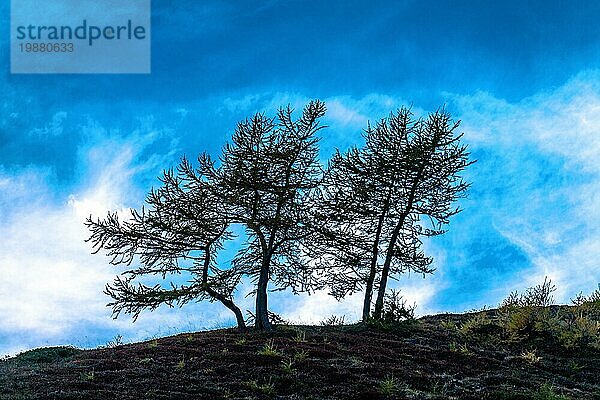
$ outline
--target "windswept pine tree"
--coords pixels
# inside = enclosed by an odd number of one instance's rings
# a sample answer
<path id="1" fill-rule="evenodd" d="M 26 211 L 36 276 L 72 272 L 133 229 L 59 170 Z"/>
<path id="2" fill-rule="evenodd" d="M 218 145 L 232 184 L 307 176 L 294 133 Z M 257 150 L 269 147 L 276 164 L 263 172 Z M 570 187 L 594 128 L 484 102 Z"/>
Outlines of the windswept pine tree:
<path id="1" fill-rule="evenodd" d="M 308 290 L 317 285 L 306 259 L 302 257 L 301 247 L 302 239 L 310 234 L 310 206 L 307 201 L 309 195 L 321 182 L 322 170 L 318 157 L 318 138 L 316 134 L 322 127 L 318 120 L 325 114 L 325 105 L 318 101 L 312 101 L 304 109 L 302 115 L 298 120 L 293 120 L 291 107 L 280 109 L 276 118 L 267 118 L 261 113 L 239 124 L 231 142 L 224 148 L 220 168 L 214 172 L 215 180 L 222 202 L 227 205 L 228 219 L 245 227 L 248 239 L 234 261 L 235 268 L 252 277 L 256 283 L 256 305 L 255 324 L 258 329 L 270 329 L 267 293 L 269 282 L 275 285 L 274 289 Z"/>
<path id="2" fill-rule="evenodd" d="M 161 180 L 163 186 L 150 192 L 146 200 L 148 207 L 140 211 L 132 210 L 128 219 L 120 220 L 116 212 L 108 214 L 107 218 L 95 220 L 91 217 L 85 222 L 91 232 L 90 240 L 96 253 L 104 249 L 114 265 L 136 266 L 125 270 L 112 284 L 107 284 L 105 292 L 114 300 L 109 304 L 112 308 L 115 319 L 122 312 L 131 313 L 135 320 L 143 309 L 153 310 L 162 304 L 172 305 L 182 305 L 191 301 L 219 301 L 234 313 L 239 329 L 245 329 L 243 313 L 233 300 L 233 293 L 242 276 L 241 272 L 231 266 L 220 266 L 216 264 L 216 256 L 225 241 L 231 238 L 225 204 L 216 196 L 205 173 L 214 169 L 212 160 L 206 154 L 199 157 L 199 167 L 195 170 L 187 160 L 183 159 L 176 171 L 166 170 Z M 160 276 L 163 285 L 148 286 L 134 281 L 146 275 Z M 166 277 L 182 279 L 183 273 L 188 281 L 179 285 L 172 279 L 166 283 Z"/>
<path id="3" fill-rule="evenodd" d="M 455 133 L 460 122 L 452 122 L 450 115 L 443 110 L 430 114 L 427 119 L 414 119 L 410 109 L 403 108 L 366 130 L 364 147 L 351 149 L 344 154 L 336 153 L 330 162 L 316 203 L 315 214 L 321 225 L 311 253 L 318 258 L 318 262 L 328 273 L 328 283 L 334 296 L 339 297 L 364 289 L 363 320 L 381 317 L 388 280 L 392 276 L 410 271 L 425 274 L 433 272 L 431 265 L 433 260 L 422 252 L 422 238 L 443 234 L 450 218 L 461 210 L 454 203 L 465 194 L 468 186 L 459 175 L 470 163 L 466 146 L 459 143 L 463 135 Z M 377 293 L 374 312 L 371 316 L 372 300 L 375 289 Z"/>

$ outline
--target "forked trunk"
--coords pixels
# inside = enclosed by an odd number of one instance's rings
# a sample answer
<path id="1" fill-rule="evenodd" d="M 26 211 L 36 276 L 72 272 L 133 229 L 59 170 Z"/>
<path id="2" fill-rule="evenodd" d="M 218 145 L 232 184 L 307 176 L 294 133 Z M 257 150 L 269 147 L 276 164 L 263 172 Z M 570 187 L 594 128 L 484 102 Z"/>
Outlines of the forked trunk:
<path id="1" fill-rule="evenodd" d="M 412 210 L 417 188 L 422 179 L 424 170 L 427 163 L 425 159 L 419 168 L 416 177 L 412 183 L 411 188 L 406 207 L 399 220 L 393 232 L 389 242 L 386 254 L 386 258 L 383 266 L 377 298 L 375 306 L 374 317 L 376 319 L 381 319 L 383 309 L 383 305 L 389 273 L 393 256 L 393 250 L 401 230 L 404 226 L 406 219 Z"/>
<path id="2" fill-rule="evenodd" d="M 375 308 L 373 316 L 376 319 L 381 319 L 383 310 L 383 306 L 389 272 L 393 255 L 393 249 L 399 235 L 401 227 L 403 226 L 405 218 L 404 214 L 399 223 L 396 227 L 391 236 L 389 246 L 387 250 L 386 257 L 382 270 L 379 284 L 378 293 L 375 305 Z"/>
<path id="3" fill-rule="evenodd" d="M 363 322 L 368 322 L 371 316 L 370 312 L 371 310 L 371 304 L 373 291 L 373 287 L 377 270 L 377 262 L 379 255 L 379 242 L 385 218 L 388 211 L 390 198 L 391 194 L 388 194 L 385 203 L 384 208 L 378 220 L 378 224 L 373 245 L 372 256 L 369 274 L 368 278 L 365 284 L 365 292 L 362 317 Z"/>

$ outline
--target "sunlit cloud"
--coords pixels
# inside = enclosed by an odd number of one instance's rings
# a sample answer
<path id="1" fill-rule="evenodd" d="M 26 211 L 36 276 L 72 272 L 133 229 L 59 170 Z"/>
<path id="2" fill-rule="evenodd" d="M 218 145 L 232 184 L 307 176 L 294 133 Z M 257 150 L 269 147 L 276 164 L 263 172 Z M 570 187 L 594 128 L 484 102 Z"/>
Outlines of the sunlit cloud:
<path id="1" fill-rule="evenodd" d="M 140 191 L 135 189 L 134 177 L 152 170 L 170 154 L 168 150 L 162 155 L 153 155 L 140 160 L 143 150 L 158 134 L 153 131 L 137 131 L 126 137 L 112 138 L 108 132 L 93 122 L 82 128 L 86 134 L 94 136 L 94 145 L 80 149 L 81 169 L 86 171 L 86 179 L 73 193 L 56 193 L 52 190 L 53 176 L 51 169 L 28 167 L 21 171 L 0 173 L 0 196 L 3 200 L 0 227 L 3 239 L 0 244 L 0 294 L 3 300 L 0 304 L 0 336 L 8 334 L 20 336 L 23 348 L 39 340 L 52 341 L 74 334 L 73 330 L 89 324 L 90 330 L 98 326 L 131 329 L 130 322 L 112 322 L 110 312 L 105 306 L 107 299 L 102 292 L 105 283 L 111 280 L 115 273 L 104 257 L 90 254 L 91 246 L 83 241 L 89 236 L 83 223 L 88 216 L 101 217 L 108 211 L 118 211 L 122 214 L 128 214 L 129 206 L 140 201 Z M 11 351 L 0 343 L 0 352 Z"/>
<path id="2" fill-rule="evenodd" d="M 498 231 L 526 253 L 534 265 L 534 269 L 521 271 L 513 277 L 510 286 L 514 289 L 541 283 L 545 276 L 551 277 L 558 287 L 556 298 L 566 302 L 579 291 L 590 292 L 600 281 L 600 267 L 597 261 L 600 257 L 600 216 L 597 211 L 600 207 L 600 99 L 599 71 L 592 71 L 580 74 L 561 87 L 512 103 L 481 92 L 472 96 L 449 96 L 464 122 L 462 127 L 473 149 L 484 155 L 476 169 L 474 186 L 485 184 L 488 188 L 480 202 L 491 207 L 494 223 Z M 492 168 L 481 165 L 487 162 L 493 164 Z"/>

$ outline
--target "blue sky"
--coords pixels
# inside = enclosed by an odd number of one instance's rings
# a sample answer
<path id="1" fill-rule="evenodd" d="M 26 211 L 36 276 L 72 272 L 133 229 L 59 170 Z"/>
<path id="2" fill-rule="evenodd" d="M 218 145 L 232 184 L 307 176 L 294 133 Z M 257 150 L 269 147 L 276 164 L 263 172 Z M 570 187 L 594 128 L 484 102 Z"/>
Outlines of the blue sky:
<path id="1" fill-rule="evenodd" d="M 0 354 L 37 346 L 69 343 L 81 346 L 104 344 L 118 333 L 131 341 L 191 329 L 208 328 L 230 323 L 229 313 L 217 305 L 191 305 L 179 310 L 162 309 L 142 315 L 135 325 L 126 318 L 111 321 L 102 289 L 117 271 L 102 256 L 90 256 L 82 221 L 87 215 L 139 206 L 163 168 L 172 166 L 183 153 L 191 157 L 205 150 L 217 155 L 238 121 L 258 111 L 271 112 L 288 103 L 300 108 L 309 99 L 320 98 L 328 104 L 327 130 L 323 131 L 322 154 L 324 159 L 335 149 L 361 143 L 360 132 L 368 123 L 403 105 L 411 105 L 417 114 L 431 111 L 444 104 L 458 120 L 477 163 L 466 173 L 473 184 L 463 212 L 451 222 L 448 234 L 425 244 L 436 260 L 437 273 L 424 279 L 410 275 L 394 283 L 418 304 L 418 312 L 461 311 L 497 303 L 509 292 L 541 282 L 546 274 L 556 280 L 560 302 L 581 291 L 590 292 L 600 281 L 600 244 L 598 240 L 600 217 L 600 31 L 597 27 L 599 2 L 535 1 L 476 2 L 472 1 L 302 2 L 153 1 L 152 15 L 152 73 L 148 75 L 10 75 L 9 70 L 9 1 L 0 1 L 0 303 Z M 338 303 L 321 293 L 310 297 L 278 293 L 270 298 L 271 308 L 295 321 L 316 322 L 332 314 L 345 314 L 351 320 L 359 315 L 360 296 Z M 251 300 L 243 298 L 248 286 L 240 288 L 240 301 L 250 309 Z"/>

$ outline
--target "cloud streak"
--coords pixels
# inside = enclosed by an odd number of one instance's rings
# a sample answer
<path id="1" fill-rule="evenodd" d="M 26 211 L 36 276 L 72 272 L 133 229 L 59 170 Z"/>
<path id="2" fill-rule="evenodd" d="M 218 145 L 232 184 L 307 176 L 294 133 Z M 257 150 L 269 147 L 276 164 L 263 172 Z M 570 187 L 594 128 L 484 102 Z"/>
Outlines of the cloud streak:
<path id="1" fill-rule="evenodd" d="M 64 342 L 68 338 L 83 345 L 93 343 L 108 332 L 119 332 L 125 336 L 139 338 L 139 332 L 154 330 L 165 324 L 183 325 L 181 313 L 176 321 L 160 312 L 133 328 L 130 321 L 112 321 L 106 306 L 107 298 L 102 292 L 105 283 L 111 280 L 115 273 L 104 257 L 89 254 L 92 248 L 83 240 L 89 236 L 83 223 L 89 215 L 102 218 L 109 209 L 127 215 L 129 205 L 139 205 L 145 192 L 136 188 L 135 179 L 140 175 L 147 175 L 165 167 L 172 154 L 167 148 L 163 154 L 144 154 L 144 149 L 152 144 L 161 133 L 144 126 L 128 135 L 115 136 L 92 120 L 83 128 L 83 135 L 93 139 L 90 145 L 79 149 L 79 168 L 86 174 L 82 182 L 73 192 L 55 191 L 55 178 L 51 169 L 31 167 L 21 170 L 0 172 L 0 197 L 2 201 L 0 225 L 0 297 L 0 353 L 12 352 L 32 346 Z"/>
<path id="2" fill-rule="evenodd" d="M 452 103 L 465 123 L 462 127 L 480 161 L 476 166 L 474 187 L 479 187 L 475 206 L 488 208 L 496 230 L 516 246 L 526 253 L 533 265 L 515 274 L 507 285 L 512 289 L 540 283 L 545 275 L 551 277 L 558 287 L 557 299 L 567 301 L 579 291 L 590 292 L 600 281 L 600 228 L 600 159 L 600 96 L 599 71 L 587 71 L 579 74 L 561 87 L 512 103 L 482 92 L 471 96 L 449 96 Z"/>

